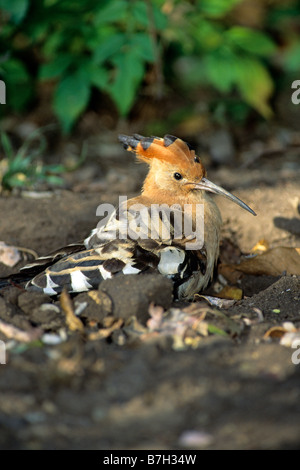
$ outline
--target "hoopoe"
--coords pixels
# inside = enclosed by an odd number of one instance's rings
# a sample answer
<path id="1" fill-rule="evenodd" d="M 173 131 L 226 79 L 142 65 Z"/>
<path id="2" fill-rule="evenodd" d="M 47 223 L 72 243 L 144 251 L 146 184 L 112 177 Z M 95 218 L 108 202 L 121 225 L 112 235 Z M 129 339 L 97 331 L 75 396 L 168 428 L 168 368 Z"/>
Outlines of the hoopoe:
<path id="1" fill-rule="evenodd" d="M 98 287 L 102 280 L 120 275 L 159 272 L 173 281 L 175 297 L 188 299 L 207 286 L 212 277 L 219 252 L 221 218 L 220 211 L 208 192 L 215 193 L 226 197 L 254 215 L 254 211 L 238 198 L 210 181 L 206 177 L 206 171 L 199 158 L 187 143 L 171 135 L 162 137 L 146 137 L 136 134 L 132 136 L 120 135 L 119 139 L 127 150 L 134 152 L 139 160 L 149 164 L 149 171 L 144 182 L 140 195 L 121 204 L 111 215 L 106 224 L 95 228 L 82 244 L 73 244 L 48 256 L 39 258 L 23 268 L 22 272 L 32 278 L 26 284 L 26 290 L 39 291 L 51 295 L 59 294 L 65 285 L 69 292 L 81 292 Z"/>

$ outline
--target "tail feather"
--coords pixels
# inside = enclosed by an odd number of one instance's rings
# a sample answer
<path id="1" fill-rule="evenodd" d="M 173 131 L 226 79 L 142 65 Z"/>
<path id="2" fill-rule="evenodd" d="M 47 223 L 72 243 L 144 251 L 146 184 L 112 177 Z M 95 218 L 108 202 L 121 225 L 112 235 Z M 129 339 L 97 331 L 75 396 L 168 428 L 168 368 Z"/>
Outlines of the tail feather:
<path id="1" fill-rule="evenodd" d="M 14 286 L 21 287 L 26 287 L 26 285 L 30 283 L 32 279 L 43 273 L 48 267 L 53 265 L 59 261 L 72 253 L 77 253 L 86 248 L 82 243 L 77 243 L 75 244 L 71 244 L 67 246 L 53 252 L 46 256 L 37 258 L 20 269 L 20 272 L 5 277 L 0 279 L 0 290 L 5 288 Z M 42 289 L 36 289 L 40 291 Z"/>
<path id="2" fill-rule="evenodd" d="M 0 290 L 9 287 L 17 287 L 24 288 L 26 283 L 32 279 L 32 276 L 28 274 L 18 273 L 5 277 L 0 279 Z"/>
<path id="3" fill-rule="evenodd" d="M 36 274 L 42 271 L 49 266 L 57 262 L 61 259 L 67 256 L 81 251 L 85 249 L 85 245 L 82 243 L 75 243 L 59 249 L 52 252 L 46 256 L 42 256 L 34 260 L 26 265 L 20 269 L 21 272 L 25 272 L 29 274 Z"/>

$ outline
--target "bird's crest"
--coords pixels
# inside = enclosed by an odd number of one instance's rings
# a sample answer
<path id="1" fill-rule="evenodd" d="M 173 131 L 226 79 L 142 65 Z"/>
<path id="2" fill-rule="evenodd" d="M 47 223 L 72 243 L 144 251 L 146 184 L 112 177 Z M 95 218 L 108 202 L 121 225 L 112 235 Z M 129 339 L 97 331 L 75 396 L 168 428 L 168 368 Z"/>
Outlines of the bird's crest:
<path id="1" fill-rule="evenodd" d="M 186 168 L 191 166 L 191 164 L 200 163 L 199 159 L 196 155 L 194 150 L 187 143 L 176 137 L 171 135 L 165 135 L 164 138 L 154 137 L 145 137 L 138 134 L 133 134 L 133 136 L 119 135 L 119 139 L 123 144 L 126 150 L 134 152 L 138 158 L 149 163 L 153 158 L 173 164 L 178 164 Z"/>

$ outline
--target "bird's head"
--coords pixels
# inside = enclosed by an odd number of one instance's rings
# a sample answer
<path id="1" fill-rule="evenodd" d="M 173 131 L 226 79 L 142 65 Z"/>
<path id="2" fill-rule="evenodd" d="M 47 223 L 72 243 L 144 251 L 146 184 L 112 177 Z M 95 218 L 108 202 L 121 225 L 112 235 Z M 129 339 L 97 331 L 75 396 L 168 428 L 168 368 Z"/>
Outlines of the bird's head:
<path id="1" fill-rule="evenodd" d="M 206 171 L 199 158 L 187 143 L 176 137 L 171 135 L 167 135 L 163 138 L 155 137 L 144 137 L 135 133 L 133 136 L 119 135 L 119 140 L 123 143 L 124 148 L 135 153 L 138 159 L 144 161 L 150 165 L 150 170 L 147 184 L 160 190 L 169 192 L 175 196 L 180 194 L 188 196 L 191 192 L 198 191 L 208 191 L 217 194 L 222 195 L 226 197 L 254 215 L 256 215 L 254 211 L 246 204 L 238 198 L 221 187 L 213 183 L 206 178 Z"/>

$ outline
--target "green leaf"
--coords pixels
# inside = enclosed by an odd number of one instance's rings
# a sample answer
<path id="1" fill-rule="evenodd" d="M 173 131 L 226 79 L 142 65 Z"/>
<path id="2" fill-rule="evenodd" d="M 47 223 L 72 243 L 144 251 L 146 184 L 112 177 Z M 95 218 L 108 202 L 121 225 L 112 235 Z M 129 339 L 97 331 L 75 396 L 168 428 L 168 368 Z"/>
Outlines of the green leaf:
<path id="1" fill-rule="evenodd" d="M 57 56 L 54 60 L 48 63 L 42 65 L 39 70 L 39 79 L 41 80 L 57 78 L 63 74 L 72 62 L 72 56 L 68 54 L 62 54 Z"/>
<path id="2" fill-rule="evenodd" d="M 29 0 L 0 0 L 0 10 L 4 10 L 6 12 L 10 14 L 10 19 L 13 23 L 18 24 L 20 23 L 25 16 L 28 9 L 29 4 Z"/>
<path id="3" fill-rule="evenodd" d="M 28 157 L 24 158 L 20 155 L 16 154 L 18 155 L 10 162 L 9 169 L 12 173 L 25 172 L 26 172 L 26 170 L 29 166 L 30 165 L 32 160 L 31 157 Z"/>
<path id="4" fill-rule="evenodd" d="M 128 7 L 128 2 L 123 0 L 115 0 L 103 1 L 99 3 L 100 7 L 95 16 L 94 21 L 97 26 L 102 25 L 106 23 L 110 23 L 121 20 L 125 18 Z"/>
<path id="5" fill-rule="evenodd" d="M 67 133 L 70 131 L 72 126 L 81 113 L 85 108 L 88 102 L 90 94 L 90 85 L 86 78 L 86 74 L 78 70 L 77 72 L 62 79 L 62 80 L 58 85 L 55 91 L 53 104 L 54 110 L 60 121 L 64 132 Z"/>
<path id="6" fill-rule="evenodd" d="M 220 48 L 224 42 L 224 32 L 222 27 L 218 24 L 211 21 L 206 20 L 198 16 L 195 20 L 194 27 L 194 32 L 193 36 L 196 41 L 196 45 L 200 52 L 205 51 L 209 51 L 216 50 Z"/>
<path id="7" fill-rule="evenodd" d="M 208 324 L 208 332 L 211 334 L 216 334 L 222 336 L 226 336 L 227 338 L 228 334 L 223 329 L 219 328 L 212 324 Z"/>
<path id="8" fill-rule="evenodd" d="M 135 1 L 133 4 L 131 13 L 134 19 L 139 23 L 145 27 L 148 27 L 151 21 L 153 16 L 153 21 L 156 29 L 163 30 L 167 25 L 167 18 L 163 12 L 152 2 L 148 3 L 144 1 Z M 149 14 L 148 5 L 150 5 L 151 10 Z"/>
<path id="9" fill-rule="evenodd" d="M 116 74 L 115 79 L 112 84 L 109 85 L 108 89 L 118 108 L 121 115 L 124 116 L 128 113 L 132 106 L 136 96 L 136 92 L 144 75 L 145 68 L 144 63 L 137 54 L 135 50 L 130 50 L 127 52 L 115 57 L 114 62 L 116 69 Z"/>
<path id="10" fill-rule="evenodd" d="M 299 72 L 300 70 L 300 63 L 299 59 L 300 55 L 300 42 L 297 42 L 291 46 L 286 52 L 283 58 L 284 67 L 286 71 L 293 72 Z"/>
<path id="11" fill-rule="evenodd" d="M 9 175 L 11 174 L 5 174 L 2 179 L 2 183 L 1 181 L 2 186 L 8 189 L 10 189 L 14 187 L 23 187 L 28 185 L 28 181 L 27 176 L 22 173 L 18 173 L 20 174 L 15 174 Z"/>
<path id="12" fill-rule="evenodd" d="M 276 48 L 275 44 L 270 37 L 263 33 L 263 32 L 240 26 L 234 26 L 225 33 L 225 38 L 229 40 L 229 44 L 230 43 L 248 52 L 261 56 L 268 56 L 275 52 Z"/>
<path id="13" fill-rule="evenodd" d="M 231 10 L 238 2 L 239 4 L 241 0 L 201 0 L 201 2 L 199 2 L 199 6 L 202 12 L 211 17 L 221 17 L 223 16 Z"/>
<path id="14" fill-rule="evenodd" d="M 90 64 L 89 68 L 89 75 L 90 83 L 96 87 L 101 90 L 105 90 L 107 86 L 108 82 L 108 74 L 107 70 L 98 66 L 94 64 Z"/>
<path id="15" fill-rule="evenodd" d="M 65 45 L 66 37 L 66 32 L 63 30 L 58 29 L 60 30 L 55 30 L 52 34 L 48 35 L 47 39 L 43 47 L 43 53 L 46 58 L 50 57 L 51 59 L 57 56 L 57 51 L 62 50 L 66 50 L 66 43 Z M 71 37 L 70 40 L 71 42 Z"/>
<path id="16" fill-rule="evenodd" d="M 54 185 L 62 185 L 64 183 L 64 179 L 61 177 L 53 175 L 44 175 L 42 179 L 43 179 L 48 183 Z"/>
<path id="17" fill-rule="evenodd" d="M 5 76 L 7 82 L 11 81 L 15 83 L 20 83 L 25 82 L 29 79 L 29 75 L 24 65 L 20 60 L 12 58 L 3 63 L 3 68 Z"/>
<path id="18" fill-rule="evenodd" d="M 210 53 L 204 57 L 203 62 L 203 71 L 209 83 L 211 83 L 215 88 L 224 93 L 228 93 L 231 89 L 235 80 L 235 70 L 233 66 L 233 62 L 231 56 L 227 55 L 223 55 L 219 53 Z"/>
<path id="19" fill-rule="evenodd" d="M 16 110 L 22 110 L 28 102 L 32 95 L 33 89 L 32 85 L 32 81 L 24 65 L 20 60 L 12 58 L 8 60 L 4 63 L 2 67 L 3 71 L 3 77 L 6 84 L 7 105 L 12 108 Z"/>
<path id="20" fill-rule="evenodd" d="M 29 134 L 17 152 L 16 157 L 20 159 L 24 158 L 26 154 L 30 155 L 30 158 L 33 159 L 42 154 L 46 150 L 47 146 L 47 141 L 40 128 L 37 128 Z M 44 129 L 47 127 L 46 125 Z"/>
<path id="21" fill-rule="evenodd" d="M 137 55 L 138 55 L 144 60 L 148 62 L 154 62 L 155 58 L 154 56 L 153 45 L 152 41 L 149 35 L 145 33 L 136 33 L 131 37 L 130 41 L 130 45 L 134 48 Z"/>
<path id="22" fill-rule="evenodd" d="M 235 68 L 236 72 L 236 80 L 237 86 L 244 100 L 260 113 L 260 114 L 266 118 L 270 118 L 273 113 L 268 101 L 272 94 L 274 89 L 274 83 L 268 71 L 264 65 L 256 59 L 245 57 L 241 57 L 236 62 Z"/>
<path id="23" fill-rule="evenodd" d="M 9 160 L 13 158 L 14 154 L 14 153 L 10 138 L 9 137 L 6 133 L 2 131 L 1 134 L 1 142 L 3 149 L 5 157 L 9 159 Z"/>
<path id="24" fill-rule="evenodd" d="M 53 173 L 62 173 L 66 171 L 66 169 L 64 165 L 60 164 L 50 164 L 52 165 L 48 165 L 44 166 L 44 171 L 50 172 Z"/>
<path id="25" fill-rule="evenodd" d="M 138 22 L 144 26 L 148 27 L 149 21 L 147 7 L 147 2 L 141 1 L 135 1 L 133 5 L 132 12 L 133 18 Z"/>
<path id="26" fill-rule="evenodd" d="M 95 63 L 100 64 L 106 60 L 111 58 L 115 54 L 120 51 L 121 47 L 125 44 L 125 35 L 122 33 L 118 33 L 111 35 L 103 40 L 94 51 L 94 55 L 93 59 Z"/>

